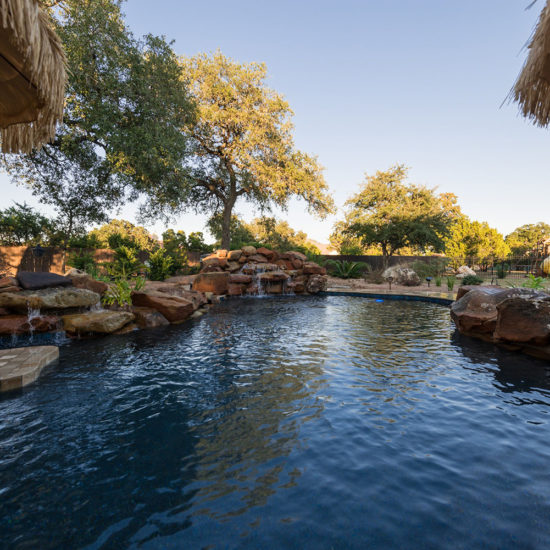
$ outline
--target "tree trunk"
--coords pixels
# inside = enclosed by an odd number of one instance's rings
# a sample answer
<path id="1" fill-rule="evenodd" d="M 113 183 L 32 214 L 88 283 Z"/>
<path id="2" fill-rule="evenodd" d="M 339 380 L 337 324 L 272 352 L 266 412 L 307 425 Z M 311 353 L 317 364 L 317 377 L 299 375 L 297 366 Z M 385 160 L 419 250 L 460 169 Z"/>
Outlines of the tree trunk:
<path id="1" fill-rule="evenodd" d="M 228 250 L 230 249 L 231 239 L 231 220 L 232 210 L 236 200 L 232 199 L 225 203 L 223 212 L 222 227 L 222 233 L 221 248 Z"/>

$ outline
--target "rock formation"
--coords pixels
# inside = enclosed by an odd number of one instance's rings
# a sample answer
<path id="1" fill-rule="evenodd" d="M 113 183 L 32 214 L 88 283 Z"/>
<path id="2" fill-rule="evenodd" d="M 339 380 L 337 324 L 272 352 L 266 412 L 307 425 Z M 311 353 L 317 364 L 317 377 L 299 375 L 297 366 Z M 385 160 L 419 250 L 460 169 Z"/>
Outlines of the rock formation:
<path id="1" fill-rule="evenodd" d="M 550 295 L 540 291 L 522 288 L 505 289 L 492 286 L 461 287 L 461 293 L 451 307 L 451 316 L 459 331 L 464 334 L 506 346 L 550 361 Z"/>

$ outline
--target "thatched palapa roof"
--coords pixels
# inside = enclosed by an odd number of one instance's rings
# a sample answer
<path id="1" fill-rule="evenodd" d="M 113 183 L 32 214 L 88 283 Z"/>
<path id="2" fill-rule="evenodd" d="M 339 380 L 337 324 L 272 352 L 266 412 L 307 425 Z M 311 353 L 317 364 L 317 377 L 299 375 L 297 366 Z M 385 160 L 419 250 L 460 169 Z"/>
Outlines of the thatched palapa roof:
<path id="1" fill-rule="evenodd" d="M 511 97 L 519 103 L 523 115 L 542 127 L 550 124 L 550 0 L 547 0 L 546 6 L 542 10 L 539 21 L 528 46 L 529 53 L 524 66 L 511 92 Z"/>
<path id="2" fill-rule="evenodd" d="M 6 153 L 27 152 L 46 143 L 54 137 L 56 123 L 62 120 L 64 93 L 67 76 L 65 64 L 65 57 L 60 40 L 51 27 L 48 15 L 41 10 L 36 0 L 0 0 L 0 135 L 2 151 Z"/>

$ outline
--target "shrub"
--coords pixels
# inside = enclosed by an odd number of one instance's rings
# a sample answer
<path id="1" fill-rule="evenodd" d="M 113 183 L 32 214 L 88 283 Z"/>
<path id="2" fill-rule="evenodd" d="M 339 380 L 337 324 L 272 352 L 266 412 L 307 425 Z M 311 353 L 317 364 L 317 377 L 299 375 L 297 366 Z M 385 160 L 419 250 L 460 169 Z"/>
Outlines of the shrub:
<path id="1" fill-rule="evenodd" d="M 331 273 L 336 277 L 346 279 L 352 278 L 356 278 L 360 277 L 362 270 L 362 265 L 356 262 L 328 260 L 327 264 L 331 266 Z"/>
<path id="2" fill-rule="evenodd" d="M 509 272 L 510 270 L 510 265 L 507 263 L 501 263 L 496 265 L 496 272 L 497 278 L 502 279 L 504 279 Z"/>
<path id="3" fill-rule="evenodd" d="M 135 280 L 135 286 L 132 288 L 127 278 L 118 278 L 109 288 L 102 298 L 102 302 L 107 305 L 116 305 L 120 307 L 130 306 L 132 303 L 131 295 L 133 290 L 140 291 L 145 284 L 145 279 L 141 277 L 137 277 Z"/>
<path id="4" fill-rule="evenodd" d="M 480 277 L 476 275 L 466 275 L 462 280 L 462 285 L 480 285 L 483 283 L 483 279 Z"/>
<path id="5" fill-rule="evenodd" d="M 451 291 L 453 290 L 456 280 L 457 279 L 453 276 L 449 276 L 446 278 L 447 286 L 448 290 Z"/>
<path id="6" fill-rule="evenodd" d="M 411 267 L 417 274 L 421 279 L 425 279 L 427 277 L 432 277 L 441 276 L 444 272 L 449 260 L 446 258 L 433 258 L 427 261 L 417 260 L 412 263 Z"/>
<path id="7" fill-rule="evenodd" d="M 109 274 L 116 279 L 126 279 L 146 267 L 139 261 L 135 250 L 126 246 L 120 246 L 115 251 L 115 256 L 112 262 L 103 264 Z"/>
<path id="8" fill-rule="evenodd" d="M 528 280 L 523 283 L 521 287 L 528 288 L 538 290 L 546 290 L 544 277 L 536 277 L 532 274 L 528 274 Z"/>
<path id="9" fill-rule="evenodd" d="M 172 268 L 174 261 L 164 248 L 160 248 L 149 255 L 148 264 L 148 274 L 150 280 L 157 281 L 163 281 L 173 273 Z"/>
<path id="10" fill-rule="evenodd" d="M 442 277 L 440 275 L 436 275 L 438 276 L 435 276 L 435 284 L 438 288 L 439 287 L 442 285 Z"/>
<path id="11" fill-rule="evenodd" d="M 67 261 L 67 265 L 74 268 L 85 272 L 95 277 L 98 273 L 98 267 L 95 260 L 93 255 L 83 251 L 77 253 L 73 253 L 69 254 Z"/>

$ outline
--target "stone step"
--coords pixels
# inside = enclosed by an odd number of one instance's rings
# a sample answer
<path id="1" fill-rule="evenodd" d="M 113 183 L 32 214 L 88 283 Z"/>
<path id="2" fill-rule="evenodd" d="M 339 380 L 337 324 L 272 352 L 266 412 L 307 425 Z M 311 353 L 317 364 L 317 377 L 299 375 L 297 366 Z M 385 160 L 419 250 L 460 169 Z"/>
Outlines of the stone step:
<path id="1" fill-rule="evenodd" d="M 4 350 L 0 350 L 0 392 L 3 392 L 20 388 L 34 382 L 38 377 L 43 368 L 58 359 L 59 355 L 59 348 L 56 346 L 35 346 L 31 347 L 15 348 Z"/>

